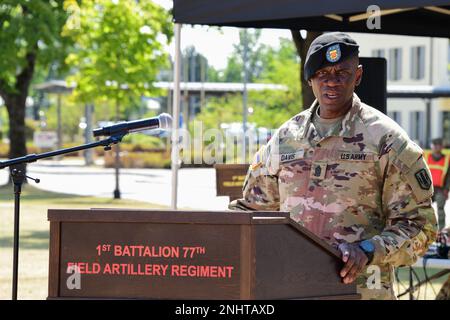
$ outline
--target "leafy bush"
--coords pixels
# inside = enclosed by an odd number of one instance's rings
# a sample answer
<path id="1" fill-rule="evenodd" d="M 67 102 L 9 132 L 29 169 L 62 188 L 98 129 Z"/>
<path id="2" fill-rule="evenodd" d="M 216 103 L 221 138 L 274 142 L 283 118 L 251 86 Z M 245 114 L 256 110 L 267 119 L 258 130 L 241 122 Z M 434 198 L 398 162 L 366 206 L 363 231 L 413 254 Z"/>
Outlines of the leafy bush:
<path id="1" fill-rule="evenodd" d="M 9 149 L 9 144 L 4 143 L 0 143 L 0 158 L 6 158 L 8 157 Z"/>
<path id="2" fill-rule="evenodd" d="M 38 125 L 36 121 L 30 119 L 26 119 L 25 122 L 25 136 L 27 141 L 33 141 L 33 137 L 34 133 L 38 127 Z"/>
<path id="3" fill-rule="evenodd" d="M 160 138 L 152 136 L 148 136 L 143 134 L 129 134 L 123 138 L 121 145 L 127 144 L 137 146 L 143 150 L 146 150 L 158 148 L 163 148 L 164 146 L 163 140 Z"/>
<path id="4" fill-rule="evenodd" d="M 171 158 L 169 152 L 161 152 L 157 151 L 149 152 L 142 152 L 124 151 L 123 152 L 121 148 L 120 157 L 121 168 L 171 168 Z M 115 167 L 115 151 L 105 152 L 105 168 L 111 168 Z"/>

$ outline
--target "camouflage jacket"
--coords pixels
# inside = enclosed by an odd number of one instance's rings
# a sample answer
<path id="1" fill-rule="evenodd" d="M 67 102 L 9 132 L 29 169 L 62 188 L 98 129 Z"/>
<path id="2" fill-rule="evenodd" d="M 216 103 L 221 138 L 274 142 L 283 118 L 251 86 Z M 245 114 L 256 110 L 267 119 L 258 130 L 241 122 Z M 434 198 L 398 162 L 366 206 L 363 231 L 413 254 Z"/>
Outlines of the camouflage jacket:
<path id="1" fill-rule="evenodd" d="M 363 299 L 393 299 L 393 267 L 413 264 L 420 255 L 424 254 L 436 236 L 436 219 L 431 203 L 433 188 L 428 167 L 423 158 L 422 151 L 393 120 L 375 109 L 365 104 L 354 94 L 352 107 L 340 123 L 328 137 L 320 137 L 311 121 L 318 105 L 317 101 L 308 109 L 295 116 L 280 127 L 269 142 L 257 152 L 247 174 L 243 189 L 243 198 L 231 202 L 228 208 L 236 210 L 271 210 L 290 211 L 291 218 L 335 247 L 342 242 L 354 243 L 371 238 L 376 248 L 372 262 L 356 281 Z M 376 270 L 378 265 L 379 283 L 370 283 Z"/>

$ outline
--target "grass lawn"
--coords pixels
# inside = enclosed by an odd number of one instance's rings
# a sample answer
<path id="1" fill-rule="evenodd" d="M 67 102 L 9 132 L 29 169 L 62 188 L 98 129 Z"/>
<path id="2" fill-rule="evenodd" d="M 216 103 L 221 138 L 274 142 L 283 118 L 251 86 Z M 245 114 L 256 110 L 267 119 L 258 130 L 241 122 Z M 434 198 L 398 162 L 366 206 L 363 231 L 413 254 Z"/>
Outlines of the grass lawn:
<path id="1" fill-rule="evenodd" d="M 27 184 L 23 189 L 21 200 L 19 268 L 18 299 L 46 299 L 48 291 L 48 266 L 49 224 L 47 220 L 47 209 L 68 208 L 88 209 L 92 207 L 112 208 L 137 208 L 141 209 L 158 208 L 167 208 L 162 206 L 131 200 L 84 197 L 43 191 L 35 188 Z M 0 191 L 0 299 L 11 299 L 12 277 L 13 241 L 14 199 L 11 186 L 1 186 Z"/>

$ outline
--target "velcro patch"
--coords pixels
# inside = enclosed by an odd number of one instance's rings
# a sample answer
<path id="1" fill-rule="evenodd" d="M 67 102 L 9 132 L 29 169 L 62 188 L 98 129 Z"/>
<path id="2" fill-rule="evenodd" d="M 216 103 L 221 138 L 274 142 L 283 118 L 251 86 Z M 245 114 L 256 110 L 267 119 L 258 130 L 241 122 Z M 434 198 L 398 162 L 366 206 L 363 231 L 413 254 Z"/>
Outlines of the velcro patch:
<path id="1" fill-rule="evenodd" d="M 406 167 L 411 168 L 417 161 L 421 156 L 423 151 L 422 150 L 418 145 L 411 141 L 410 141 L 403 150 L 399 153 L 398 158 Z"/>
<path id="2" fill-rule="evenodd" d="M 314 161 L 311 165 L 310 179 L 322 180 L 324 179 L 326 174 L 327 168 L 327 163 L 323 161 Z"/>
<path id="3" fill-rule="evenodd" d="M 432 185 L 432 181 L 426 169 L 423 168 L 418 171 L 415 174 L 416 179 L 421 189 L 425 190 L 429 190 L 430 189 Z"/>
<path id="4" fill-rule="evenodd" d="M 419 203 L 430 198 L 434 191 L 429 171 L 422 156 L 416 163 L 412 165 L 410 170 L 402 173 L 402 176 L 404 176 L 408 182 L 416 199 Z"/>

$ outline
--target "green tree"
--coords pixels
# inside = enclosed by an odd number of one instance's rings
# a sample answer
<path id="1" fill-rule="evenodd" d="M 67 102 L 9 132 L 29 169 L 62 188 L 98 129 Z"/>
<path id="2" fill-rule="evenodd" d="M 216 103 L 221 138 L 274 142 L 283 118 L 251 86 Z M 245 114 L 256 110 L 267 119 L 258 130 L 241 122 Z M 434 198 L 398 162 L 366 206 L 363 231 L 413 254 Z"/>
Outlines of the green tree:
<path id="1" fill-rule="evenodd" d="M 258 82 L 277 84 L 281 84 L 285 86 L 287 90 L 267 90 L 260 92 L 249 92 L 249 106 L 253 108 L 254 112 L 249 118 L 249 121 L 255 122 L 258 126 L 262 126 L 272 128 L 277 128 L 288 119 L 301 111 L 301 87 L 298 81 L 300 68 L 300 62 L 294 45 L 290 39 L 280 39 L 280 47 L 276 49 L 270 48 L 262 55 L 261 59 L 263 62 L 263 68 Z"/>
<path id="2" fill-rule="evenodd" d="M 4 101 L 8 112 L 10 148 L 9 153 L 10 158 L 18 157 L 26 154 L 25 119 L 25 104 L 35 71 L 39 68 L 47 69 L 50 64 L 56 61 L 63 61 L 69 40 L 61 37 L 61 31 L 67 19 L 68 15 L 64 7 L 63 0 L 39 1 L 17 0 L 3 0 L 0 5 L 0 94 Z"/>
<path id="3" fill-rule="evenodd" d="M 206 81 L 211 82 L 218 82 L 222 81 L 222 77 L 221 72 L 217 70 L 213 67 L 212 66 L 208 66 L 206 78 Z"/>
<path id="4" fill-rule="evenodd" d="M 62 96 L 62 106 L 61 111 L 63 122 L 62 130 L 64 135 L 69 138 L 67 140 L 63 139 L 63 141 L 73 143 L 82 141 L 80 134 L 79 136 L 81 130 L 79 126 L 81 118 L 84 117 L 84 107 L 78 103 L 70 97 Z M 50 100 L 50 105 L 46 113 L 46 122 L 47 126 L 46 129 L 54 130 L 56 131 L 58 125 L 57 120 L 57 106 L 56 97 L 52 97 Z"/>
<path id="5" fill-rule="evenodd" d="M 70 79 L 78 83 L 74 93 L 77 99 L 85 103 L 90 103 L 96 101 L 114 101 L 117 109 L 121 106 L 137 105 L 140 96 L 157 92 L 152 83 L 156 78 L 158 70 L 168 64 L 168 57 L 163 51 L 163 41 L 169 42 L 172 35 L 172 28 L 169 13 L 159 6 L 148 0 L 136 1 L 131 0 L 123 1 L 100 0 L 90 1 L 82 1 L 80 7 L 76 0 L 68 0 L 71 6 L 77 8 L 72 15 L 73 20 L 65 26 L 64 34 L 73 37 L 76 43 L 76 50 L 68 56 L 67 63 L 74 67 L 75 73 Z"/>
<path id="6" fill-rule="evenodd" d="M 206 107 L 197 115 L 196 120 L 202 122 L 205 129 L 220 128 L 222 123 L 239 122 L 242 118 L 242 98 L 240 95 L 230 94 L 219 98 L 212 98 L 208 99 L 208 103 Z"/>
<path id="7" fill-rule="evenodd" d="M 197 52 L 194 46 L 188 46 L 184 51 L 182 55 L 182 79 L 191 82 L 197 82 L 206 81 L 207 75 L 207 70 L 209 69 L 208 62 L 205 56 Z"/>
<path id="8" fill-rule="evenodd" d="M 302 90 L 302 101 L 303 109 L 309 108 L 315 99 L 312 89 L 309 85 L 307 80 L 304 79 L 303 75 L 304 65 L 306 58 L 307 52 L 311 44 L 316 38 L 322 34 L 322 32 L 314 31 L 307 31 L 305 39 L 302 36 L 299 30 L 291 30 L 292 37 L 299 57 L 300 57 L 301 63 L 299 67 L 300 71 L 300 78 L 299 78 Z"/>
<path id="9" fill-rule="evenodd" d="M 230 56 L 227 61 L 227 66 L 224 71 L 223 74 L 223 81 L 226 82 L 242 82 L 242 78 L 243 66 L 241 59 L 235 55 Z"/>
<path id="10" fill-rule="evenodd" d="M 285 86 L 286 90 L 249 91 L 248 108 L 253 111 L 248 114 L 248 122 L 254 122 L 258 127 L 277 128 L 288 119 L 301 111 L 301 89 L 298 81 L 300 68 L 300 62 L 294 45 L 290 39 L 281 39 L 279 48 L 267 48 L 260 52 L 258 59 L 261 63 L 262 67 L 258 77 L 254 80 L 258 82 L 274 84 L 281 84 Z M 235 94 L 219 98 L 209 99 L 207 106 L 197 117 L 197 120 L 203 121 L 205 128 L 219 128 L 221 123 L 238 122 L 242 121 L 242 94 Z"/>
<path id="11" fill-rule="evenodd" d="M 0 101 L 0 145 L 3 141 L 3 138 L 5 138 L 7 133 L 9 130 L 8 118 L 7 113 L 6 107 L 4 107 L 3 102 L 4 101 Z"/>
<path id="12" fill-rule="evenodd" d="M 233 52 L 228 59 L 227 63 L 227 67 L 224 71 L 224 82 L 242 82 L 243 80 L 242 73 L 243 75 L 243 58 L 245 45 L 245 41 L 247 41 L 248 77 L 248 82 L 253 82 L 260 77 L 263 67 L 263 62 L 261 59 L 264 53 L 268 48 L 264 45 L 259 43 L 259 39 L 261 34 L 261 29 L 256 29 L 252 30 L 239 30 L 239 43 L 234 45 Z"/>

